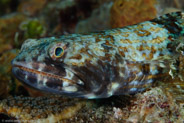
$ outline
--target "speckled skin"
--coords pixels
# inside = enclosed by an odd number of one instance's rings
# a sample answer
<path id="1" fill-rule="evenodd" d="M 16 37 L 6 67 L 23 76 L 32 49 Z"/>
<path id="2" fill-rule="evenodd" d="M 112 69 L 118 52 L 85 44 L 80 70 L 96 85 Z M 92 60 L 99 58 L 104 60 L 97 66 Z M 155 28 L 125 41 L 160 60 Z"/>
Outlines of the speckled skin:
<path id="1" fill-rule="evenodd" d="M 20 54 L 12 61 L 13 67 L 13 72 L 18 79 L 31 86 L 38 89 L 55 93 L 77 97 L 92 98 L 105 98 L 114 95 L 132 94 L 143 91 L 152 86 L 161 79 L 173 78 L 180 75 L 182 71 L 179 67 L 180 65 L 180 59 L 183 55 L 183 40 L 182 40 L 184 33 L 184 14 L 180 12 L 168 14 L 150 21 L 146 21 L 141 23 L 123 28 L 112 29 L 90 34 L 76 34 L 66 35 L 59 37 L 44 38 L 39 40 L 31 39 L 26 40 L 22 46 Z M 61 57 L 55 57 L 55 49 L 58 47 L 62 47 L 65 51 Z"/>

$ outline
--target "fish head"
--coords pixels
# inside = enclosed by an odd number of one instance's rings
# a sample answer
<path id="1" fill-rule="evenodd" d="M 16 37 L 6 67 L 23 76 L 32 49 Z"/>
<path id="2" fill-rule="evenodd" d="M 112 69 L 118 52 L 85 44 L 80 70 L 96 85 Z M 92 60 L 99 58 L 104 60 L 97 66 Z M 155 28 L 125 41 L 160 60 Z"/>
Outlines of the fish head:
<path id="1" fill-rule="evenodd" d="M 39 90 L 41 90 L 53 93 L 64 95 L 76 97 L 93 98 L 100 98 L 103 94 L 93 94 L 100 89 L 102 85 L 100 83 L 102 76 L 97 72 L 98 66 L 96 66 L 88 60 L 81 57 L 90 57 L 85 55 L 81 52 L 76 55 L 76 49 L 80 50 L 84 46 L 77 46 L 81 43 L 77 42 L 73 42 L 68 40 L 62 40 L 58 38 L 45 38 L 41 39 L 29 39 L 24 42 L 21 48 L 20 52 L 12 62 L 12 67 L 13 65 L 12 72 L 19 80 L 28 85 Z M 78 49 L 77 47 L 82 47 Z"/>

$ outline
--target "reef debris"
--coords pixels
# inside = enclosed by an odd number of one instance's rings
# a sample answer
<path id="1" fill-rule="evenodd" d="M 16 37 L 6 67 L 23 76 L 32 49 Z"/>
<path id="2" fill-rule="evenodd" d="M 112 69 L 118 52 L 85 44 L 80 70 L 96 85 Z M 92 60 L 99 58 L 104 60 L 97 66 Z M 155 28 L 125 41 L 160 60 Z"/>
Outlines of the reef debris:
<path id="1" fill-rule="evenodd" d="M 10 97 L 1 101 L 0 104 L 0 116 L 5 114 L 8 118 L 6 119 L 11 119 L 27 122 L 25 121 L 40 122 L 46 122 L 50 121 L 54 122 L 75 123 L 87 122 L 94 123 L 98 123 L 102 122 L 109 123 L 120 123 L 124 122 L 128 123 L 141 122 L 184 122 L 184 103 L 180 103 L 176 102 L 169 92 L 165 92 L 161 87 L 155 87 L 157 88 L 152 88 L 148 91 L 145 92 L 126 99 L 126 96 L 115 97 L 105 100 L 88 100 L 62 97 L 54 95 L 49 95 L 42 97 L 32 98 L 34 97 L 22 97 L 24 96 L 16 97 Z"/>
<path id="2" fill-rule="evenodd" d="M 56 122 L 61 121 L 65 119 L 69 119 L 75 115 L 79 110 L 80 109 L 85 106 L 85 102 L 79 99 L 72 99 L 55 96 L 51 95 L 53 96 L 41 97 L 34 98 L 32 97 L 10 97 L 0 102 L 0 112 L 9 116 L 17 121 L 22 122 L 43 122 L 41 123 L 50 122 Z"/>

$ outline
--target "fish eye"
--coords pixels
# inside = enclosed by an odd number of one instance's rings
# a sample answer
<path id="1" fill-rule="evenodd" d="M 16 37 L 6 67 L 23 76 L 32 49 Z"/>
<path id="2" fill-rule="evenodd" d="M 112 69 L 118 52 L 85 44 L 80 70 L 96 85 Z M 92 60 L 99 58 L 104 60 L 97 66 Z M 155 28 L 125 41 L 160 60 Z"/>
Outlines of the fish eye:
<path id="1" fill-rule="evenodd" d="M 64 49 L 61 47 L 57 47 L 56 46 L 55 51 L 54 53 L 56 58 L 63 56 L 64 52 Z"/>

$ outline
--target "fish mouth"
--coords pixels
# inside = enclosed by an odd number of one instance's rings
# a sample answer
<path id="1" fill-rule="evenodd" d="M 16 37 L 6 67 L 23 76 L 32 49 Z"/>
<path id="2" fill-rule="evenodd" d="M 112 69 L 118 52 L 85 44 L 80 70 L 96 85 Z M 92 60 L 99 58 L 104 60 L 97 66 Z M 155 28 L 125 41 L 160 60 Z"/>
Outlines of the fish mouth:
<path id="1" fill-rule="evenodd" d="M 18 64 L 13 64 L 12 71 L 16 78 L 25 84 L 36 89 L 41 90 L 48 92 L 62 94 L 67 95 L 67 93 L 69 94 L 73 93 L 72 89 L 70 92 L 63 91 L 63 88 L 67 86 L 77 86 L 77 81 L 79 81 L 79 78 L 72 73 L 72 72 L 70 73 L 74 75 L 73 76 L 73 78 L 66 78 L 66 70 L 64 69 L 60 70 L 55 68 L 55 67 L 46 65 L 48 66 L 45 67 L 50 69 L 50 71 L 39 70 L 34 68 L 30 68 L 27 66 L 23 64 L 24 65 L 20 65 L 20 63 Z M 52 69 L 55 70 L 55 74 L 52 70 Z M 56 71 L 57 69 L 57 73 Z M 73 79 L 74 78 L 76 79 Z"/>
<path id="2" fill-rule="evenodd" d="M 49 73 L 42 71 L 40 71 L 33 69 L 28 68 L 23 66 L 17 65 L 13 65 L 13 69 L 16 68 L 20 69 L 21 70 L 26 71 L 30 73 L 40 75 L 44 77 L 52 78 L 53 79 L 57 79 L 63 81 L 67 81 L 67 82 L 72 84 L 76 83 L 71 80 L 64 78 L 60 76 Z"/>

